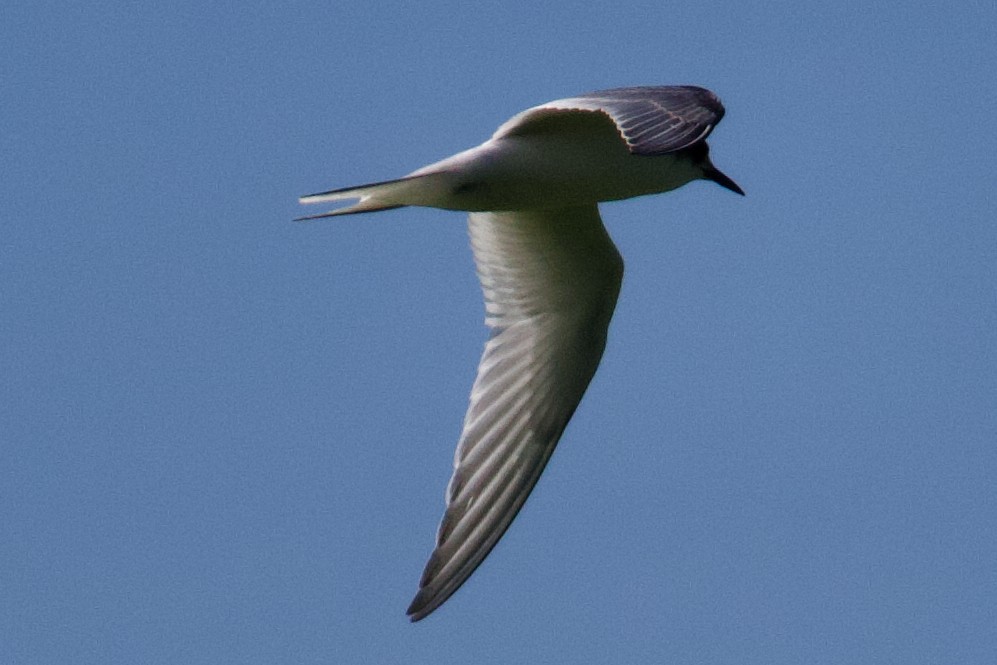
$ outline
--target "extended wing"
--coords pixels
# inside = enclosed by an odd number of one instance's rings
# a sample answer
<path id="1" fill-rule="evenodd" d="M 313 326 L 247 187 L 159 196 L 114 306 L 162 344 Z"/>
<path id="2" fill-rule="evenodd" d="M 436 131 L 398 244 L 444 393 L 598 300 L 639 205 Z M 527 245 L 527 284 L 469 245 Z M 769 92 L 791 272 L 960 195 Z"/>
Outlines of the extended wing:
<path id="1" fill-rule="evenodd" d="M 515 115 L 498 129 L 492 139 L 545 131 L 556 117 L 567 111 L 586 111 L 603 113 L 613 121 L 632 154 L 641 155 L 658 155 L 672 153 L 689 147 L 706 138 L 724 116 L 724 107 L 712 91 L 692 86 L 646 86 L 604 90 L 546 103 Z"/>
<path id="2" fill-rule="evenodd" d="M 565 209 L 470 214 L 469 223 L 471 241 L 486 302 L 486 322 L 492 331 L 481 360 L 454 461 L 454 472 L 448 488 L 446 511 L 438 531 L 436 547 L 425 568 L 418 593 L 407 611 L 414 622 L 425 617 L 451 596 L 481 563 L 507 529 L 535 485 L 600 362 L 622 278 L 623 262 L 604 228 L 594 204 Z"/>

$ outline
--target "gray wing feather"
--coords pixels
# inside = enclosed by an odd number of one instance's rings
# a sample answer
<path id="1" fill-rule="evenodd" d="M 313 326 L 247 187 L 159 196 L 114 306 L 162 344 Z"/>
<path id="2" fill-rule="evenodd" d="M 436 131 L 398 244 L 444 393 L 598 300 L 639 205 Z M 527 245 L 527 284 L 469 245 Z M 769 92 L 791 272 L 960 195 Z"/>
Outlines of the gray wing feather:
<path id="1" fill-rule="evenodd" d="M 553 115 L 574 111 L 602 112 L 612 120 L 631 153 L 639 155 L 658 155 L 672 153 L 689 147 L 706 138 L 723 117 L 724 108 L 719 99 L 710 91 L 696 86 L 647 86 L 604 90 L 550 102 L 527 110 L 515 116 L 500 127 L 493 138 L 526 134 L 536 130 L 539 125 L 548 124 Z"/>
<path id="2" fill-rule="evenodd" d="M 473 213 L 468 217 L 471 242 L 486 303 L 486 323 L 492 330 L 479 366 L 454 463 L 454 472 L 448 487 L 446 511 L 438 531 L 436 547 L 427 564 L 408 614 L 414 622 L 430 614 L 461 586 L 494 547 L 521 508 L 536 483 L 600 361 L 622 278 L 622 260 L 600 221 L 596 205 L 559 210 Z"/>

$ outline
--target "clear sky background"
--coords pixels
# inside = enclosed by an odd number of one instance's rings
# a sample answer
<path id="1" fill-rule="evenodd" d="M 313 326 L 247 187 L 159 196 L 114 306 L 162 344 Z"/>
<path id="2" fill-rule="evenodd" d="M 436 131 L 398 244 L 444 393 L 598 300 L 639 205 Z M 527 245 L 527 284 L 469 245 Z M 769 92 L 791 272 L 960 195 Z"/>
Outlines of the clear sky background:
<path id="1" fill-rule="evenodd" d="M 997 663 L 997 132 L 997 10 L 992 2 L 454 2 L 7 3 L 0 30 L 0 665 L 51 663 L 758 663 Z M 715 162 L 747 191 L 745 199 L 703 181 L 667 195 L 603 205 L 603 216 L 628 265 L 603 364 L 528 506 L 484 565 L 440 611 L 415 626 L 404 615 L 433 542 L 455 444 L 486 331 L 462 214 L 417 208 L 296 225 L 298 194 L 394 177 L 483 141 L 509 116 L 534 104 L 595 89 L 636 84 L 699 84 L 717 91 L 729 112 L 711 139 Z"/>

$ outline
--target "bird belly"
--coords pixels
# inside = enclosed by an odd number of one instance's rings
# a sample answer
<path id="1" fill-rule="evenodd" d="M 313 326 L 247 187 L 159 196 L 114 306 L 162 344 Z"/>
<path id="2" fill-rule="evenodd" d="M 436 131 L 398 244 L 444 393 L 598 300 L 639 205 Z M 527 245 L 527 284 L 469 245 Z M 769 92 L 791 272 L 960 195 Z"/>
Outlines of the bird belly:
<path id="1" fill-rule="evenodd" d="M 491 141 L 415 172 L 411 176 L 434 175 L 432 191 L 425 191 L 425 200 L 406 202 L 410 205 L 427 205 L 440 208 L 469 211 L 494 211 L 554 208 L 621 199 L 668 191 L 683 185 L 699 176 L 690 160 L 680 155 L 640 156 L 630 154 L 622 140 L 616 137 L 579 140 L 575 137 L 528 136 L 506 138 Z"/>

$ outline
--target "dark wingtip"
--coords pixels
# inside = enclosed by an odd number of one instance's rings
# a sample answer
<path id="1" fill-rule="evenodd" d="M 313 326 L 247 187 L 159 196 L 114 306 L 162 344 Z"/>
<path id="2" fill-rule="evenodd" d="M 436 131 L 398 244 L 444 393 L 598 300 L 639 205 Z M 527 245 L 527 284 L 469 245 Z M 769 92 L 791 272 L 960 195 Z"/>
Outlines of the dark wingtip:
<path id="1" fill-rule="evenodd" d="M 410 622 L 414 623 L 420 621 L 425 618 L 435 610 L 438 605 L 431 605 L 421 589 L 409 606 L 406 611 Z"/>

